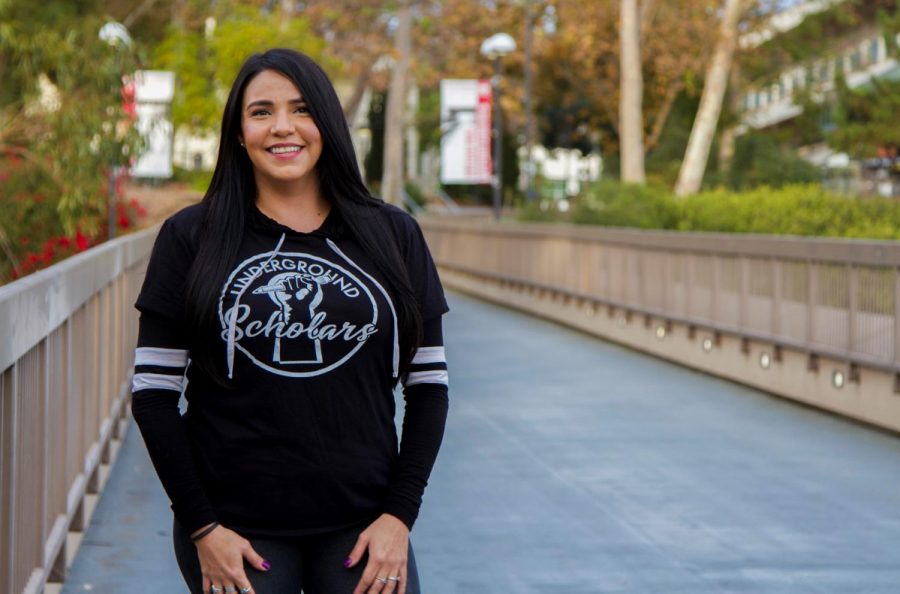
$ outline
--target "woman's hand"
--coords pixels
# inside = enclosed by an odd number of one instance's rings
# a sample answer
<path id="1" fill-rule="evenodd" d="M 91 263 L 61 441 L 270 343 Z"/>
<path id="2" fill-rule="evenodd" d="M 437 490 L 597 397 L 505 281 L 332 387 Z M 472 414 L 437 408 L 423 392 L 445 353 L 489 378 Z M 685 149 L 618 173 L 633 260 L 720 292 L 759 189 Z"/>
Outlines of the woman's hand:
<path id="1" fill-rule="evenodd" d="M 352 594 L 405 594 L 406 583 L 409 540 L 409 530 L 401 520 L 389 514 L 383 514 L 361 533 L 346 563 L 348 568 L 356 565 L 368 549 L 368 561 L 362 577 Z"/>
<path id="2" fill-rule="evenodd" d="M 203 592 L 210 592 L 211 586 L 215 586 L 218 593 L 229 591 L 252 593 L 252 586 L 244 571 L 244 559 L 259 571 L 269 571 L 270 565 L 254 551 L 249 541 L 233 531 L 220 525 L 195 542 L 198 554 L 203 580 Z"/>

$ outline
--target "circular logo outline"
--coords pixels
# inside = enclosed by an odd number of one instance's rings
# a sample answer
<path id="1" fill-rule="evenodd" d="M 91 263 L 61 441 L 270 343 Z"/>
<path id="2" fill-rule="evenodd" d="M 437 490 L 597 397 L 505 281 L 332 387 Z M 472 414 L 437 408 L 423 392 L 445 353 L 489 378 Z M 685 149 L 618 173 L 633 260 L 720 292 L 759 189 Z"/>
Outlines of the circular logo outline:
<path id="1" fill-rule="evenodd" d="M 327 373 L 343 364 L 359 351 L 368 340 L 361 341 L 345 355 L 336 362 L 312 371 L 293 372 L 275 368 L 258 359 L 236 340 L 234 344 L 236 350 L 240 350 L 256 365 L 272 373 L 285 377 L 313 377 Z M 339 264 L 321 257 L 302 252 L 278 252 L 275 257 L 288 257 L 298 259 L 310 259 L 330 267 L 345 275 L 366 293 L 372 308 L 373 319 L 369 323 L 377 327 L 379 316 L 379 309 L 375 298 L 368 286 L 364 283 L 354 274 Z M 263 260 L 258 264 L 263 265 L 274 254 L 273 250 L 250 257 L 238 264 L 227 279 L 220 294 L 217 310 L 219 320 L 223 330 L 228 331 L 228 326 L 223 309 L 226 293 L 239 273 L 249 267 L 257 260 Z M 249 282 L 241 291 L 242 296 L 249 288 Z M 252 280 L 259 280 L 259 275 Z"/>

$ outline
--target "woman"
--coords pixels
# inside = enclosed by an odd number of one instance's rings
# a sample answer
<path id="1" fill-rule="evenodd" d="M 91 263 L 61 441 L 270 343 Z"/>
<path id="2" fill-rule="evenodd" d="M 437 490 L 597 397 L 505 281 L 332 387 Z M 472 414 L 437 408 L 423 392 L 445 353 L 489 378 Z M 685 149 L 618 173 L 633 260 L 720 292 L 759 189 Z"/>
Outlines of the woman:
<path id="1" fill-rule="evenodd" d="M 173 507 L 175 556 L 191 592 L 260 594 L 419 593 L 418 575 L 408 538 L 442 437 L 447 408 L 447 377 L 440 318 L 448 309 L 433 262 L 417 224 L 409 215 L 370 196 L 361 178 L 340 104 L 328 77 L 309 57 L 290 50 L 277 49 L 249 57 L 235 80 L 224 111 L 217 167 L 203 201 L 174 215 L 161 227 L 136 306 L 141 313 L 131 408 Z M 395 431 L 393 387 L 402 380 L 406 403 L 400 444 Z M 182 390 L 189 405 L 182 417 L 177 404 Z"/>

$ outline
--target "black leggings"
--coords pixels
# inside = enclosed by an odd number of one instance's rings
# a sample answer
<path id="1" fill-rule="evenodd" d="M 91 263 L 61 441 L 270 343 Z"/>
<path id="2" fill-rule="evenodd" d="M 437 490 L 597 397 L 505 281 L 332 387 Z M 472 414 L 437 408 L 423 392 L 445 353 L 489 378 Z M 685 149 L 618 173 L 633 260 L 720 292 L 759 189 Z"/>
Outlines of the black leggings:
<path id="1" fill-rule="evenodd" d="M 245 562 L 245 571 L 256 594 L 299 594 L 301 590 L 305 594 L 351 594 L 358 583 L 366 566 L 367 556 L 363 557 L 355 567 L 347 569 L 342 565 L 357 541 L 358 535 L 366 526 L 357 526 L 325 534 L 294 538 L 276 539 L 249 537 L 255 551 L 271 564 L 271 569 L 265 572 L 259 571 Z M 173 529 L 174 550 L 179 567 L 191 594 L 205 594 L 202 589 L 202 576 L 196 548 L 189 535 L 176 520 Z M 420 594 L 419 581 L 413 551 L 410 544 L 408 560 L 406 594 Z"/>

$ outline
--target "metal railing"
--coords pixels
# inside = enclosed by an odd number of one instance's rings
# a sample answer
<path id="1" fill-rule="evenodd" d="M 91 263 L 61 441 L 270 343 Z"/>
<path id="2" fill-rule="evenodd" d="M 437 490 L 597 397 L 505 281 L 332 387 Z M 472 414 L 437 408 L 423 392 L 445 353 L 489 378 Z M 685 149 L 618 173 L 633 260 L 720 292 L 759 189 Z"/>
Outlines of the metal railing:
<path id="1" fill-rule="evenodd" d="M 46 581 L 61 581 L 65 572 L 67 532 L 84 528 L 83 502 L 86 493 L 96 493 L 99 487 L 99 465 L 109 461 L 110 439 L 117 435 L 130 389 L 129 381 L 137 329 L 137 316 L 133 307 L 156 232 L 154 228 L 106 243 L 11 284 L 0 287 L 0 371 L 0 593 L 42 592 Z"/>
<path id="2" fill-rule="evenodd" d="M 895 373 L 900 371 L 900 242 L 654 231 L 541 224 L 491 223 L 430 218 L 420 221 L 436 261 L 445 269 L 615 307 L 634 312 L 786 347 Z"/>

